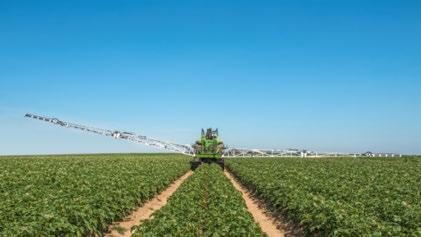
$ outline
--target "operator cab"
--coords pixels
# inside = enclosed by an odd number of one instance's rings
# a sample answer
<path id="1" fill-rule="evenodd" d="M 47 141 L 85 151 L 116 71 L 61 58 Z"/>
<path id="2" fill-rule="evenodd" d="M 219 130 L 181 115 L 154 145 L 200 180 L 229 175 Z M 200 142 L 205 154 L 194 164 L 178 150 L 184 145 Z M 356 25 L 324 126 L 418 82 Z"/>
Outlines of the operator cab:
<path id="1" fill-rule="evenodd" d="M 214 130 L 213 130 L 210 128 L 208 128 L 206 132 L 206 133 L 205 135 L 203 128 L 202 131 L 202 136 L 203 136 L 207 137 L 205 138 L 211 140 L 213 139 L 215 139 L 219 136 L 218 132 L 218 129 Z"/>

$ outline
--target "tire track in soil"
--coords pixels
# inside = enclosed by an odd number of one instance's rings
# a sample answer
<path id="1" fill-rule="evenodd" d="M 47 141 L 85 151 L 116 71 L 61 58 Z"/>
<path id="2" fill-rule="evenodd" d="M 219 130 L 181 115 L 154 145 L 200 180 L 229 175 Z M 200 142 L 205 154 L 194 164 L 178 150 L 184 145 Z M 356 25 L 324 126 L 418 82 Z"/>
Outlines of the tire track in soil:
<path id="1" fill-rule="evenodd" d="M 244 200 L 246 204 L 248 210 L 251 214 L 260 227 L 262 231 L 266 233 L 270 237 L 285 237 L 285 231 L 277 228 L 279 221 L 274 218 L 263 209 L 259 205 L 259 201 L 252 197 L 247 189 L 240 184 L 234 177 L 233 175 L 226 170 L 223 171 L 225 175 L 231 182 L 236 189 L 241 193 Z"/>
<path id="2" fill-rule="evenodd" d="M 161 208 L 166 205 L 167 201 L 185 180 L 194 173 L 190 170 L 182 176 L 177 180 L 172 183 L 169 187 L 159 194 L 152 199 L 147 202 L 128 216 L 121 222 L 116 222 L 110 225 L 109 230 L 110 232 L 105 235 L 107 237 L 131 237 L 131 227 L 140 225 L 144 220 L 151 219 L 153 213 Z"/>

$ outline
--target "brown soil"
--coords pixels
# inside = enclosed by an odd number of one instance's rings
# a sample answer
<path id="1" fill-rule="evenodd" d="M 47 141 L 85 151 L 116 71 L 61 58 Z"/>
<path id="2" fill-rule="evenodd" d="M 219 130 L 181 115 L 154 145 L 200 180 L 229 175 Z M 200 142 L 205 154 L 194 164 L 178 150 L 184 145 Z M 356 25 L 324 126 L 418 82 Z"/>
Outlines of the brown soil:
<path id="1" fill-rule="evenodd" d="M 278 220 L 277 220 L 268 213 L 265 209 L 260 206 L 260 201 L 252 197 L 247 189 L 240 184 L 229 172 L 225 170 L 224 172 L 233 185 L 238 191 L 242 193 L 243 198 L 249 211 L 252 215 L 260 227 L 262 231 L 266 233 L 270 237 L 275 237 L 285 236 L 284 230 L 276 228 L 281 225 Z"/>
<path id="2" fill-rule="evenodd" d="M 147 202 L 141 207 L 135 211 L 130 215 L 126 217 L 124 221 L 120 222 L 113 223 L 109 228 L 110 232 L 105 236 L 112 237 L 110 236 L 117 237 L 131 237 L 131 228 L 134 226 L 140 225 L 143 221 L 151 218 L 153 213 L 161 208 L 166 204 L 168 199 L 188 177 L 194 173 L 191 171 L 189 171 L 181 177 L 172 184 L 165 190 L 157 196 L 151 200 Z"/>

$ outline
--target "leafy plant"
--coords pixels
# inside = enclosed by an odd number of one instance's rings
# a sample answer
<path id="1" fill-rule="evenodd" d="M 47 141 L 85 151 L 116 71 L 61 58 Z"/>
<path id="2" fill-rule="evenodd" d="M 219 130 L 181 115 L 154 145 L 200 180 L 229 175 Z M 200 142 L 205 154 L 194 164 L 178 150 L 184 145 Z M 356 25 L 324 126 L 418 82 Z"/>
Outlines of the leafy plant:
<path id="1" fill-rule="evenodd" d="M 164 189 L 189 169 L 189 158 L 184 156 L 171 154 L 131 155 L 114 155 L 88 155 L 66 156 L 0 157 L 0 236 L 80 236 L 101 235 L 113 221 L 120 220 L 133 210 Z"/>
<path id="2" fill-rule="evenodd" d="M 153 219 L 147 221 L 140 226 L 134 229 L 135 233 L 134 236 L 264 236 L 247 209 L 240 193 L 236 190 L 225 176 L 219 166 L 213 164 L 211 165 L 201 165 L 189 179 L 185 181 L 169 200 L 166 206 L 155 213 Z"/>
<path id="3" fill-rule="evenodd" d="M 301 225 L 306 233 L 311 236 L 421 236 L 421 195 L 420 191 L 421 183 L 421 158 L 344 158 L 322 159 L 274 158 L 256 159 L 226 159 L 227 166 L 241 182 L 252 190 L 274 210 L 290 220 Z"/>

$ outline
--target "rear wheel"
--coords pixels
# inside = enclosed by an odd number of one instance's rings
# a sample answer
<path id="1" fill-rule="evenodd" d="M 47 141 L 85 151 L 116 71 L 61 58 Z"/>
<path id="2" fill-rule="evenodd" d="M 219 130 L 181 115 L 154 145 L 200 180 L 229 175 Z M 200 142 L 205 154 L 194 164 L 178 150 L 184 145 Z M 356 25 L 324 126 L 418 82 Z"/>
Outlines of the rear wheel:
<path id="1" fill-rule="evenodd" d="M 225 168 L 224 163 L 224 159 L 222 158 L 220 158 L 216 160 L 216 162 L 224 171 L 224 166 Z"/>
<path id="2" fill-rule="evenodd" d="M 191 163 L 191 170 L 193 170 L 193 171 L 197 169 L 197 167 L 201 165 L 202 161 L 201 163 L 200 159 L 196 159 L 198 158 L 195 159 L 189 163 Z"/>

